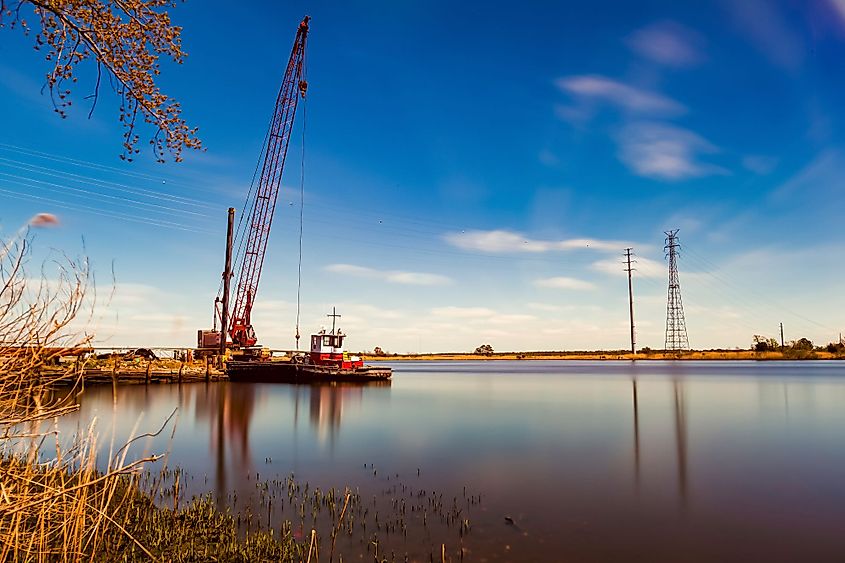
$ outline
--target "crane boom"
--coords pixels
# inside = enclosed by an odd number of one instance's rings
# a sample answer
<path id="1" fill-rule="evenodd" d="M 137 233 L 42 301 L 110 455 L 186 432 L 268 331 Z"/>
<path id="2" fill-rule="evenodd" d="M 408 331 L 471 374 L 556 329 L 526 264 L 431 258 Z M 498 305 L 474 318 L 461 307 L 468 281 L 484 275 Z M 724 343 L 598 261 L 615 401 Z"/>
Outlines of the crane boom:
<path id="1" fill-rule="evenodd" d="M 257 292 L 287 152 L 299 97 L 305 97 L 307 83 L 304 78 L 304 57 L 310 17 L 306 16 L 299 25 L 290 57 L 276 102 L 274 113 L 269 129 L 265 148 L 260 161 L 260 178 L 251 203 L 247 202 L 249 210 L 244 236 L 245 242 L 242 260 L 238 269 L 236 292 L 231 317 L 231 326 L 228 331 L 234 345 L 242 347 L 253 346 L 258 342 L 251 322 L 251 311 Z"/>

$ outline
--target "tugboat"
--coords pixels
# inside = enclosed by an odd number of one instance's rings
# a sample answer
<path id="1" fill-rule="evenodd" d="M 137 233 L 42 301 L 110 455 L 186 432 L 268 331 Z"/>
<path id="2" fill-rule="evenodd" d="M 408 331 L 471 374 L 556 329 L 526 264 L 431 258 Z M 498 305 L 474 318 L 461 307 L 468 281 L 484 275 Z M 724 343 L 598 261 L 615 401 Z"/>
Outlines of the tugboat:
<path id="1" fill-rule="evenodd" d="M 366 366 L 359 356 L 349 354 L 343 347 L 347 335 L 334 325 L 338 316 L 333 307 L 333 325 L 331 331 L 321 330 L 310 337 L 311 348 L 309 354 L 299 353 L 283 360 L 245 361 L 227 361 L 226 371 L 231 381 L 303 383 L 322 382 L 374 382 L 389 383 L 393 370 L 389 367 Z"/>

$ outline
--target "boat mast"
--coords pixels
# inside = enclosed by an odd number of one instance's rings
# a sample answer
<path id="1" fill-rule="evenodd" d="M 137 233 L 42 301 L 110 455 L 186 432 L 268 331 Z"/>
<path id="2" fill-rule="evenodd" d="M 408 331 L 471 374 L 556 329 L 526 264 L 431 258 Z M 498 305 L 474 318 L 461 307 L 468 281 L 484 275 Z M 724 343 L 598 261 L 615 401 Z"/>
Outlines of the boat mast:
<path id="1" fill-rule="evenodd" d="M 333 335 L 335 334 L 336 320 L 336 319 L 341 317 L 341 315 L 336 314 L 336 307 L 333 307 L 333 313 L 327 316 L 332 318 L 332 329 L 331 334 Z"/>

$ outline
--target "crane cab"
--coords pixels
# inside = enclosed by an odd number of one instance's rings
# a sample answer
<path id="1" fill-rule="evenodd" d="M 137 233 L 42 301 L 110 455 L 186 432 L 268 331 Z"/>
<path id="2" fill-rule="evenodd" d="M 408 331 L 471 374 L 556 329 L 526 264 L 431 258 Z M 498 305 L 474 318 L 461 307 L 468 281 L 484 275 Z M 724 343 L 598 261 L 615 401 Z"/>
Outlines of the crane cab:
<path id="1" fill-rule="evenodd" d="M 339 330 L 328 332 L 322 329 L 319 333 L 311 335 L 311 343 L 310 360 L 312 364 L 335 367 L 343 369 L 352 369 L 363 367 L 363 360 L 357 356 L 350 356 L 344 349 L 344 341 L 347 336 Z"/>

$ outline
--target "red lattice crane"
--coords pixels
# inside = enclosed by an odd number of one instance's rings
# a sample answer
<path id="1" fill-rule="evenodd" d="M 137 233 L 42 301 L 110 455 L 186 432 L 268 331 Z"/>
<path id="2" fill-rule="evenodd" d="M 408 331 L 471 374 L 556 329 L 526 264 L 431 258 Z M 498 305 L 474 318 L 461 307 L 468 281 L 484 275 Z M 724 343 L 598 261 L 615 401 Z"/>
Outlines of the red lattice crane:
<path id="1" fill-rule="evenodd" d="M 241 348 L 253 346 L 258 342 L 251 322 L 251 310 L 257 293 L 269 235 L 279 191 L 287 152 L 299 98 L 305 98 L 307 86 L 304 75 L 304 57 L 310 17 L 306 16 L 300 23 L 277 99 L 264 150 L 259 163 L 260 176 L 252 198 L 246 203 L 249 210 L 243 235 L 243 255 L 237 273 L 237 282 L 228 333 L 234 345 Z"/>

